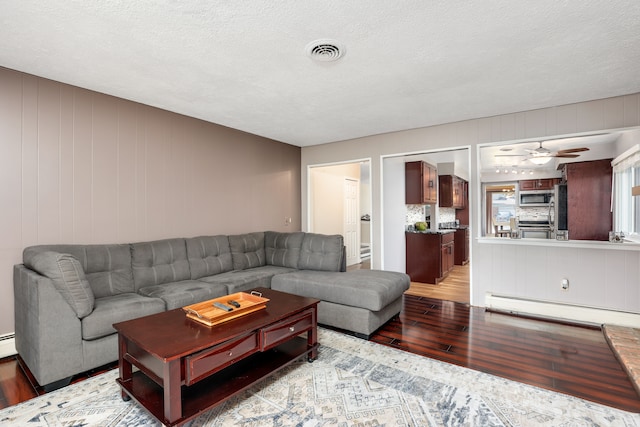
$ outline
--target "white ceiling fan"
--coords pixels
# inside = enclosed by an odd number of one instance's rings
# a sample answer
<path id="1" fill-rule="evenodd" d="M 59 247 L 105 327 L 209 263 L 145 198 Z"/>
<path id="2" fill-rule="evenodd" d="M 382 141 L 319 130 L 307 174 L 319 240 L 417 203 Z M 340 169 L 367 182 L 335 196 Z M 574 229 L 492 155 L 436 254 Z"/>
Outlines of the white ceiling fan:
<path id="1" fill-rule="evenodd" d="M 537 165 L 542 165 L 548 163 L 553 158 L 575 158 L 580 156 L 576 153 L 587 151 L 590 149 L 586 147 L 580 147 L 561 150 L 558 150 L 554 152 L 545 147 L 542 146 L 543 142 L 541 141 L 536 149 L 525 149 L 529 154 L 496 154 L 495 157 L 526 157 L 521 161 L 529 161 Z"/>

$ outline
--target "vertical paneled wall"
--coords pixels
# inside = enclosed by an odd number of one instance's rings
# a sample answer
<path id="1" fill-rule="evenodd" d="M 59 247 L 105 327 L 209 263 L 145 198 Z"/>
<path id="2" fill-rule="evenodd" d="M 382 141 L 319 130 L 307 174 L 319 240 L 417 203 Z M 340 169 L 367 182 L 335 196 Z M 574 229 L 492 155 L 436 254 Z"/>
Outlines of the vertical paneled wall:
<path id="1" fill-rule="evenodd" d="M 269 229 L 283 231 L 300 229 L 300 148 L 154 108 L 9 70 L 0 68 L 0 334 L 13 332 L 13 300 L 12 265 L 21 262 L 21 253 L 25 246 L 52 243 L 115 243 L 207 234 L 230 234 Z M 292 217 L 294 223 L 285 227 L 284 217 Z"/>

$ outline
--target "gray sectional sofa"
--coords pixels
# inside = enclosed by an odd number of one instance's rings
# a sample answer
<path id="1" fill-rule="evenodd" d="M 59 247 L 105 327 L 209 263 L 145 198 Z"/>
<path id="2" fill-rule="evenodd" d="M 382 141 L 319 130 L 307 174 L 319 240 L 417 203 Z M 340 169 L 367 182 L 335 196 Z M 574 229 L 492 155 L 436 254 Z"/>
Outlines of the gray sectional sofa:
<path id="1" fill-rule="evenodd" d="M 16 349 L 38 382 L 48 390 L 67 384 L 72 376 L 117 360 L 117 335 L 112 325 L 118 322 L 181 307 L 228 294 L 264 287 L 320 299 L 318 323 L 346 330 L 367 337 L 401 310 L 403 292 L 409 288 L 409 277 L 403 273 L 369 270 L 345 272 L 343 237 L 300 232 L 284 233 L 266 231 L 237 235 L 203 236 L 124 244 L 80 245 L 42 245 L 25 248 L 22 264 L 14 266 L 15 326 Z"/>

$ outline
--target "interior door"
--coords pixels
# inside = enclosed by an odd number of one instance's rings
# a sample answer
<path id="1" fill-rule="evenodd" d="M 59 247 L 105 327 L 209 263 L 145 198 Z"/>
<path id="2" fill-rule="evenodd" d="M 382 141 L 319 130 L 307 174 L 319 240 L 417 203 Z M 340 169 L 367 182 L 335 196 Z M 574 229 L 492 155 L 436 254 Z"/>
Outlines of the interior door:
<path id="1" fill-rule="evenodd" d="M 360 255 L 360 226 L 359 203 L 359 181 L 345 177 L 344 184 L 344 236 L 347 256 L 346 261 L 347 265 L 357 264 L 361 262 Z"/>

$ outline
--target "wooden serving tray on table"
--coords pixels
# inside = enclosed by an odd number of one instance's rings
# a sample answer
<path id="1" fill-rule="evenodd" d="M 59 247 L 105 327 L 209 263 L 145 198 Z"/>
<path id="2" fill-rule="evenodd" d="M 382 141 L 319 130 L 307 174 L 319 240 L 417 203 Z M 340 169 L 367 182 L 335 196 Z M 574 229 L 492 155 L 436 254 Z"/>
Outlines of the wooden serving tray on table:
<path id="1" fill-rule="evenodd" d="M 262 297 L 262 294 L 255 292 L 250 293 L 240 292 L 209 300 L 183 307 L 187 317 L 194 320 L 209 326 L 214 326 L 265 308 L 269 299 Z M 233 308 L 233 311 L 226 311 L 213 305 L 217 302 Z M 229 301 L 235 301 L 241 306 L 237 308 L 229 304 Z"/>

